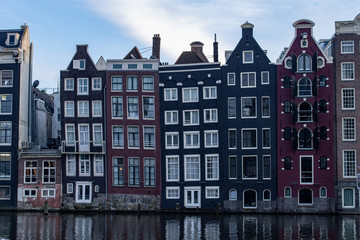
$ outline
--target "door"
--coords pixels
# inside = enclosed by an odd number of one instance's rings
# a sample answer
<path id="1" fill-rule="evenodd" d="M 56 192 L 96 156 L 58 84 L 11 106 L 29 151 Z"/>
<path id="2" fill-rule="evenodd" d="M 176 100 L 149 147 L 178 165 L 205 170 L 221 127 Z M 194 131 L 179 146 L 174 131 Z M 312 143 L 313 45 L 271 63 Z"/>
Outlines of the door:
<path id="1" fill-rule="evenodd" d="M 90 144 L 89 129 L 89 125 L 79 125 L 79 151 L 82 152 L 89 152 L 90 150 Z"/>

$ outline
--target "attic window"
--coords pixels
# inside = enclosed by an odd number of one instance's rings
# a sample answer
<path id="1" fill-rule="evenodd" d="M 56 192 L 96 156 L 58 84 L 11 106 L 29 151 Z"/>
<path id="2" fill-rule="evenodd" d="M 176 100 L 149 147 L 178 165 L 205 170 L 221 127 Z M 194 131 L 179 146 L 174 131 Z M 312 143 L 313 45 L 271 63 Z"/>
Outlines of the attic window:
<path id="1" fill-rule="evenodd" d="M 243 51 L 243 62 L 244 64 L 249 63 L 253 63 L 253 51 Z"/>
<path id="2" fill-rule="evenodd" d="M 85 70 L 86 62 L 86 60 L 85 59 L 82 59 L 78 60 L 73 60 L 73 69 L 84 70 Z"/>
<path id="3" fill-rule="evenodd" d="M 113 69 L 122 69 L 122 64 L 113 64 Z"/>
<path id="4" fill-rule="evenodd" d="M 85 63 L 86 63 L 84 59 L 80 60 L 79 59 L 80 63 L 79 70 L 85 70 Z"/>
<path id="5" fill-rule="evenodd" d="M 128 64 L 128 69 L 137 69 L 137 64 Z"/>
<path id="6" fill-rule="evenodd" d="M 7 39 L 6 43 L 7 41 L 7 45 L 12 46 L 17 44 L 17 40 L 16 33 L 8 33 Z"/>
<path id="7" fill-rule="evenodd" d="M 152 64 L 143 64 L 143 69 L 152 69 Z"/>

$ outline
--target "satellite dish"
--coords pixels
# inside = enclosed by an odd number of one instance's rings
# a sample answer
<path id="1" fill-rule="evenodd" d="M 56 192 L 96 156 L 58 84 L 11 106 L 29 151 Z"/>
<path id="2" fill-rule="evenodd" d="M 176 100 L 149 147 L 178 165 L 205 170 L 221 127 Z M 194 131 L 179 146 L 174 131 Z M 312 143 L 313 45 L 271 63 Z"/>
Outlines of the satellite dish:
<path id="1" fill-rule="evenodd" d="M 33 83 L 33 87 L 36 88 L 39 86 L 39 80 L 35 80 Z"/>

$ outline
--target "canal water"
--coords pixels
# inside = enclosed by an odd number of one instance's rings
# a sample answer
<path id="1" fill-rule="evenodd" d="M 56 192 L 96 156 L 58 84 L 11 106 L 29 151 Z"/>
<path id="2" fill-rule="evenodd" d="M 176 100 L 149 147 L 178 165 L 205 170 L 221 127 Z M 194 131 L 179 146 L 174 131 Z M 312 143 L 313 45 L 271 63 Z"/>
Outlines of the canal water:
<path id="1" fill-rule="evenodd" d="M 187 240 L 196 239 L 300 239 L 360 239 L 360 216 L 354 215 L 247 215 L 233 214 L 215 215 L 206 214 L 192 215 L 160 214 L 156 215 L 150 214 L 96 214 L 50 213 L 46 215 L 41 213 L 7 212 L 0 212 L 0 239 L 87 239 L 183 239 Z"/>

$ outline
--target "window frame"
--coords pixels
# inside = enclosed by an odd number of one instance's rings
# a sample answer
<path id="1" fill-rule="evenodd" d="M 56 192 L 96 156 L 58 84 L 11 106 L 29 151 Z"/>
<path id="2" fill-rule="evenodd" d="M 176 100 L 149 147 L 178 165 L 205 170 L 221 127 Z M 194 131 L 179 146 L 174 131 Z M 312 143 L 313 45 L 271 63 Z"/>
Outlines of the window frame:
<path id="1" fill-rule="evenodd" d="M 127 104 L 126 102 L 127 110 L 127 118 L 130 119 L 138 120 L 139 119 L 140 111 L 139 101 L 138 96 L 127 96 L 126 98 Z M 132 102 L 130 103 L 129 99 L 136 99 L 137 102 Z M 134 107 L 136 106 L 136 109 L 134 110 L 129 110 Z M 131 108 L 130 106 L 131 103 Z M 135 116 L 132 116 L 133 115 Z"/>
<path id="2" fill-rule="evenodd" d="M 126 76 L 126 92 L 137 92 L 139 90 L 138 83 L 138 77 L 134 75 L 128 75 L 130 76 Z"/>
<path id="3" fill-rule="evenodd" d="M 127 145 L 128 149 L 140 149 L 140 130 L 139 126 L 132 125 L 128 125 L 127 128 Z M 134 130 L 133 134 L 135 134 L 134 137 L 135 138 L 131 140 L 130 137 L 130 131 L 129 133 L 130 128 L 137 129 L 137 134 Z M 133 141 L 134 141 L 134 146 L 133 144 L 129 144 Z M 137 140 L 136 137 L 136 133 L 137 135 Z"/>
<path id="4" fill-rule="evenodd" d="M 13 94 L 3 93 L 4 94 L 0 94 L 0 115 L 12 115 L 13 113 Z M 6 106 L 7 107 L 5 108 L 10 110 L 10 112 L 3 112 L 3 103 L 7 104 L 6 105 L 10 104 L 10 107 Z M 5 96 L 5 100 L 3 102 L 3 96 Z M 9 97 L 10 101 L 8 101 L 7 97 Z"/>
<path id="5" fill-rule="evenodd" d="M 155 109 L 156 111 L 155 104 L 155 96 L 142 96 L 142 109 L 143 119 L 146 120 L 155 120 L 156 114 Z M 152 103 L 151 105 L 151 101 L 145 104 L 145 99 L 152 99 Z M 148 106 L 148 109 L 145 108 L 145 106 Z"/>
<path id="6" fill-rule="evenodd" d="M 231 73 L 227 73 L 227 85 L 230 86 L 235 86 L 236 84 L 236 76 L 235 72 L 229 72 Z M 233 83 L 230 82 L 231 78 L 230 76 L 233 76 Z"/>
<path id="7" fill-rule="evenodd" d="M 255 96 L 249 96 L 247 97 L 241 97 L 241 118 L 245 118 L 243 119 L 250 118 L 257 118 L 257 97 Z M 245 116 L 244 111 L 245 103 L 243 101 L 247 99 L 254 99 L 256 100 L 252 101 L 253 106 L 251 106 L 250 111 L 250 112 L 249 116 Z M 254 108 L 253 112 L 256 114 L 254 116 L 251 112 L 251 108 Z"/>
<path id="8" fill-rule="evenodd" d="M 191 149 L 200 148 L 200 132 L 198 131 L 184 131 L 183 134 L 183 139 L 184 149 Z M 189 135 L 191 136 L 191 143 L 192 144 L 188 145 L 187 144 L 186 136 Z M 194 144 L 194 136 L 197 136 L 197 144 Z"/>
<path id="9" fill-rule="evenodd" d="M 272 170 L 271 163 L 271 155 L 263 155 L 262 158 L 262 176 L 264 180 L 271 180 L 272 176 L 271 175 L 271 168 Z M 268 157 L 269 161 L 269 169 L 268 171 L 269 177 L 265 177 L 265 157 Z"/>
<path id="10" fill-rule="evenodd" d="M 355 101 L 356 96 L 356 92 L 355 88 L 341 88 L 341 94 L 342 106 L 342 110 L 355 110 L 356 108 L 356 99 Z M 350 105 L 353 105 L 353 107 L 346 107 Z M 352 92 L 352 96 L 351 97 L 350 92 Z"/>
<path id="11" fill-rule="evenodd" d="M 143 128 L 143 149 L 154 149 L 152 150 L 156 149 L 156 127 L 152 125 L 151 126 L 149 125 L 144 125 Z M 149 134 L 149 131 L 148 133 L 144 130 L 146 129 L 153 129 L 153 132 L 151 133 L 153 136 L 153 143 L 146 141 L 146 134 Z M 151 139 L 151 136 L 150 137 Z"/>
<path id="12" fill-rule="evenodd" d="M 342 174 L 343 178 L 349 179 L 350 178 L 356 178 L 357 169 L 356 154 L 356 150 L 354 149 L 343 149 L 342 152 L 342 163 L 343 167 Z M 352 154 L 353 155 L 348 157 L 353 157 L 353 159 L 348 159 L 347 155 L 344 154 L 349 153 L 351 152 Z M 352 171 L 353 170 L 352 172 L 349 171 L 351 167 Z M 352 175 L 350 174 L 353 173 Z"/>
<path id="13" fill-rule="evenodd" d="M 176 88 L 165 88 L 164 91 L 164 101 L 177 101 L 178 99 L 178 89 Z M 167 92 L 169 93 L 169 97 L 171 98 L 167 98 Z"/>
<path id="14" fill-rule="evenodd" d="M 36 160 L 25 160 L 24 163 L 24 183 L 27 184 L 32 184 L 37 183 L 38 179 L 38 161 Z M 27 167 L 26 165 L 27 163 L 31 163 L 32 164 L 36 163 L 36 167 L 32 166 Z M 29 170 L 29 174 L 25 173 L 28 171 L 26 170 Z M 28 178 L 29 178 L 29 181 L 25 180 Z M 34 170 L 36 171 L 33 171 Z"/>
<path id="15" fill-rule="evenodd" d="M 215 181 L 219 180 L 219 167 L 220 169 L 219 163 L 220 165 L 219 158 L 219 154 L 205 154 L 205 180 L 208 181 Z M 210 163 L 214 163 L 210 166 L 208 166 L 209 162 Z M 213 162 L 213 157 L 216 160 Z M 215 167 L 213 166 L 214 164 L 215 166 Z M 211 171 L 210 169 L 211 167 Z M 214 171 L 216 172 L 213 172 Z"/>
<path id="16" fill-rule="evenodd" d="M 261 71 L 261 84 L 264 85 L 269 85 L 270 83 L 270 78 L 269 71 Z M 267 79 L 266 81 L 264 80 Z"/>
<path id="17" fill-rule="evenodd" d="M 166 189 L 166 199 L 180 199 L 180 187 L 173 187 L 167 186 Z M 169 193 L 170 189 L 171 190 L 177 191 L 177 196 L 173 196 L 175 197 L 171 196 L 170 198 Z"/>
<path id="18" fill-rule="evenodd" d="M 143 172 L 144 176 L 143 180 L 144 184 L 144 187 L 156 187 L 156 159 L 153 157 L 144 157 L 143 161 L 144 163 L 144 170 Z"/>
<path id="19" fill-rule="evenodd" d="M 356 141 L 356 118 L 354 117 L 343 117 L 342 120 L 342 141 L 345 142 L 349 142 Z M 353 124 L 352 126 L 346 125 L 348 126 L 344 126 L 348 123 L 344 123 L 348 121 L 345 120 L 353 120 Z M 353 134 L 350 133 L 352 132 Z M 351 136 L 348 136 L 349 135 Z M 352 136 L 354 137 L 351 137 Z"/>
<path id="20" fill-rule="evenodd" d="M 92 91 L 101 91 L 102 89 L 102 78 L 100 77 L 93 77 L 92 80 Z M 99 80 L 99 81 L 97 84 L 96 81 Z M 98 87 L 95 85 L 99 85 Z"/>
<path id="21" fill-rule="evenodd" d="M 341 200 L 342 204 L 342 208 L 348 209 L 355 208 L 356 206 L 356 202 L 355 198 L 356 200 L 355 194 L 356 196 L 356 190 L 354 188 L 348 187 L 343 187 L 341 193 L 342 191 L 342 196 Z M 345 193 L 344 195 L 345 190 L 352 190 L 352 194 L 353 200 L 352 198 L 353 205 L 345 206 Z"/>
<path id="22" fill-rule="evenodd" d="M 100 123 L 94 123 L 93 125 L 92 123 L 93 137 L 93 146 L 103 146 L 103 131 L 102 124 Z M 100 140 L 97 140 L 96 137 L 98 135 L 100 135 Z M 95 129 L 96 127 L 100 127 L 100 130 Z"/>
<path id="23" fill-rule="evenodd" d="M 231 180 L 236 180 L 238 175 L 238 171 L 237 166 L 238 166 L 237 161 L 237 156 L 235 155 L 229 155 L 228 157 L 228 161 L 229 177 L 227 177 Z M 230 177 L 232 176 L 231 172 L 232 166 L 235 166 L 235 177 Z M 234 159 L 235 158 L 234 164 L 231 163 L 231 159 Z"/>
<path id="24" fill-rule="evenodd" d="M 112 186 L 117 187 L 121 186 L 125 186 L 125 164 L 124 157 L 118 156 L 113 156 L 112 159 Z M 117 174 L 113 174 L 115 173 L 114 169 L 118 169 Z M 117 182 L 115 182 L 115 175 L 117 178 Z M 115 165 L 115 160 L 117 160 L 116 163 Z M 123 161 L 118 161 L 118 160 L 122 160 Z"/>
<path id="25" fill-rule="evenodd" d="M 112 149 L 124 149 L 125 145 L 125 139 L 124 126 L 122 125 L 113 125 L 111 126 L 112 132 Z M 122 134 L 121 136 L 121 132 L 120 132 L 114 132 L 114 128 L 117 128 L 122 129 Z M 114 141 L 115 137 L 114 139 L 114 133 L 117 133 L 115 134 L 119 135 L 119 140 Z M 117 142 L 115 141 L 119 141 L 119 144 L 114 144 L 114 142 Z M 122 139 L 122 147 L 121 144 L 121 137 Z"/>
<path id="26" fill-rule="evenodd" d="M 178 182 L 180 179 L 180 162 L 179 155 L 167 155 L 165 156 L 166 162 L 166 182 Z M 173 163 L 170 163 L 175 166 L 177 166 L 173 169 L 176 171 L 176 174 L 174 174 L 174 178 L 170 178 L 169 176 L 170 176 L 169 172 L 169 168 L 170 162 L 169 164 L 169 159 L 177 160 Z M 176 177 L 178 178 L 175 178 Z"/>
<path id="27" fill-rule="evenodd" d="M 242 53 L 242 61 L 243 59 L 242 63 L 245 64 L 250 64 L 254 63 L 254 57 L 253 50 L 244 50 Z M 251 53 L 251 60 L 246 60 L 246 54 L 249 54 L 247 53 Z"/>
<path id="28" fill-rule="evenodd" d="M 123 76 L 118 75 L 114 75 L 112 76 L 111 77 L 111 92 L 122 92 L 123 90 Z M 120 80 L 120 82 L 114 82 L 115 78 L 116 80 Z M 116 85 L 116 89 L 115 87 Z"/>
<path id="29" fill-rule="evenodd" d="M 205 198 L 208 199 L 219 199 L 220 197 L 220 190 L 219 186 L 205 186 Z M 210 196 L 208 190 L 213 190 L 217 191 L 217 195 L 216 193 L 217 196 Z"/>
<path id="30" fill-rule="evenodd" d="M 64 91 L 74 91 L 74 89 L 75 83 L 74 78 L 64 78 Z M 70 82 L 70 83 L 68 82 L 69 80 Z M 72 81 L 72 85 L 71 83 Z"/>
<path id="31" fill-rule="evenodd" d="M 75 117 L 75 105 L 74 101 L 64 101 L 64 117 Z M 71 106 L 72 103 L 72 109 L 71 107 L 70 105 L 70 108 L 68 104 L 70 104 Z M 72 110 L 72 114 L 70 113 L 69 115 L 69 111 L 71 111 Z"/>
<path id="32" fill-rule="evenodd" d="M 345 40 L 340 42 L 340 53 L 343 54 L 352 54 L 356 51 L 353 50 L 355 50 L 354 45 L 354 41 L 350 40 Z M 345 48 L 349 48 L 350 50 L 352 47 L 352 51 L 345 51 Z"/>
<path id="33" fill-rule="evenodd" d="M 92 101 L 92 117 L 102 117 L 103 114 L 102 113 L 103 112 L 102 109 L 102 101 L 100 100 L 96 100 Z M 98 114 L 95 113 L 96 108 L 97 108 L 97 109 L 100 113 Z M 98 107 L 95 107 L 95 104 L 99 104 L 99 106 Z"/>
<path id="34" fill-rule="evenodd" d="M 199 102 L 199 94 L 198 87 L 188 87 L 186 88 L 182 88 L 182 102 L 184 103 Z M 185 96 L 185 91 L 190 91 L 189 99 L 186 99 Z M 192 95 L 192 91 L 195 91 L 196 93 L 196 97 L 194 98 L 190 95 Z"/>
<path id="35" fill-rule="evenodd" d="M 203 110 L 204 114 L 204 123 L 217 123 L 218 121 L 218 109 L 214 108 L 212 109 L 205 109 Z M 216 119 L 213 118 L 213 114 L 215 113 Z M 207 111 L 209 114 L 209 118 L 207 118 Z"/>
<path id="36" fill-rule="evenodd" d="M 235 128 L 232 128 L 228 129 L 228 149 L 237 149 L 237 129 Z M 234 131 L 235 133 L 235 137 L 234 139 L 235 143 L 235 147 L 230 147 L 231 145 L 230 131 Z"/>
<path id="37" fill-rule="evenodd" d="M 227 103 L 228 107 L 227 105 L 228 116 L 228 119 L 236 119 L 237 115 L 236 106 L 237 105 L 236 102 L 236 97 L 228 97 L 228 102 L 227 100 L 228 104 Z M 233 108 L 230 104 L 230 100 L 235 102 L 232 103 L 234 103 L 234 107 Z M 233 111 L 230 111 L 231 110 Z"/>
<path id="38" fill-rule="evenodd" d="M 217 99 L 217 87 L 215 86 L 207 86 L 203 87 L 203 98 L 204 100 L 213 99 Z M 212 90 L 215 89 L 214 94 L 213 96 L 212 92 L 213 94 Z"/>
<path id="39" fill-rule="evenodd" d="M 256 72 L 242 72 L 240 76 L 241 89 L 242 88 L 256 88 L 257 84 L 256 83 Z M 253 75 L 254 79 L 253 78 L 253 83 L 251 82 L 250 77 L 251 76 Z M 246 75 L 247 77 L 246 83 L 244 83 L 245 80 L 244 79 Z"/>
<path id="40" fill-rule="evenodd" d="M 79 154 L 79 176 L 91 176 L 91 164 L 90 155 L 88 154 Z"/>
<path id="41" fill-rule="evenodd" d="M 314 163 L 314 156 L 312 155 L 300 155 L 299 158 L 299 168 L 300 184 L 305 185 L 313 185 L 314 183 L 314 170 L 315 172 Z M 304 158 L 312 159 L 311 160 L 311 171 L 308 171 L 303 170 L 303 165 L 302 167 L 303 159 Z M 304 181 L 305 177 L 307 179 L 309 179 L 310 177 L 308 176 L 307 175 L 309 172 L 311 172 L 311 181 L 312 182 L 308 181 Z M 306 176 L 303 177 L 303 174 L 306 174 L 306 175 Z"/>
<path id="42" fill-rule="evenodd" d="M 261 99 L 261 104 L 262 118 L 270 118 L 271 114 L 270 101 L 270 96 L 262 96 Z M 267 99 L 268 99 L 268 103 L 267 107 L 265 104 L 264 106 L 264 100 Z M 267 108 L 268 113 L 266 116 L 264 113 L 266 108 Z"/>
<path id="43" fill-rule="evenodd" d="M 47 161 L 42 161 L 42 183 L 45 184 L 55 184 L 56 182 L 56 161 L 54 160 L 45 160 Z M 47 162 L 51 162 L 55 165 L 53 166 L 51 166 L 45 167 L 45 163 Z M 51 175 L 52 169 L 54 173 L 54 179 L 55 180 L 51 181 L 52 178 Z M 45 174 L 45 170 L 48 170 L 49 174 Z M 45 177 L 46 178 L 50 179 L 47 181 L 45 181 Z"/>
<path id="44" fill-rule="evenodd" d="M 82 101 L 77 101 L 77 117 L 84 117 L 88 118 L 90 116 L 90 112 L 89 110 L 90 106 L 89 105 L 89 101 L 85 101 L 81 100 Z"/>
<path id="45" fill-rule="evenodd" d="M 200 124 L 200 117 L 199 110 L 195 109 L 192 109 L 188 110 L 183 110 L 183 126 L 196 126 Z M 188 122 L 186 119 L 187 115 L 188 113 L 190 114 L 189 116 L 190 118 Z M 196 114 L 197 116 L 197 122 L 195 121 L 196 119 Z"/>
<path id="46" fill-rule="evenodd" d="M 11 145 L 13 140 L 12 135 L 12 122 L 8 121 L 1 121 L 0 124 L 0 146 L 7 146 Z M 8 127 L 6 128 L 2 128 L 2 125 L 5 124 L 4 126 Z M 3 136 L 2 132 L 5 131 L 5 136 Z M 3 138 L 6 141 L 2 141 Z"/>
<path id="47" fill-rule="evenodd" d="M 179 149 L 179 133 L 177 132 L 165 132 L 165 149 Z M 177 145 L 175 144 L 174 143 L 174 137 L 177 137 Z M 171 144 L 169 143 L 168 138 L 169 137 L 171 137 Z"/>
<path id="48" fill-rule="evenodd" d="M 164 111 L 164 115 L 165 125 L 177 125 L 179 123 L 178 119 L 179 117 L 178 110 L 170 110 L 168 111 Z M 176 113 L 176 117 L 176 121 L 172 121 L 174 120 L 175 120 L 174 117 L 174 113 Z M 169 114 L 171 115 L 170 119 L 171 121 L 167 121 L 169 120 L 168 115 Z"/>
<path id="49" fill-rule="evenodd" d="M 198 154 L 194 154 L 188 155 L 184 155 L 184 181 L 200 181 L 201 179 L 201 162 L 200 155 Z M 188 173 L 188 169 L 187 168 L 189 164 L 193 164 L 198 165 L 197 172 L 198 173 L 194 172 Z M 197 162 L 191 162 L 191 163 L 187 161 L 188 159 L 186 158 L 197 158 Z M 195 177 L 191 178 L 187 175 L 191 175 L 190 174 L 195 176 L 195 175 L 199 176 L 197 178 Z"/>
<path id="50" fill-rule="evenodd" d="M 9 152 L 1 152 L 0 155 L 0 168 L 1 170 L 0 181 L 5 180 L 10 180 L 11 178 L 11 153 Z"/>
<path id="51" fill-rule="evenodd" d="M 0 86 L 1 88 L 5 87 L 3 88 L 9 87 L 13 87 L 14 81 L 14 72 L 15 71 L 11 70 L 4 69 L 0 71 L 1 75 L 0 76 Z M 6 72 L 11 72 L 11 79 L 9 78 L 5 78 L 4 80 L 3 73 Z M 8 83 L 6 81 L 7 79 Z"/>
<path id="52" fill-rule="evenodd" d="M 242 128 L 241 131 L 242 135 L 241 139 L 242 145 L 242 149 L 257 149 L 258 147 L 258 141 L 257 128 Z M 253 131 L 251 132 L 255 131 L 255 145 L 254 147 L 251 143 L 252 146 L 248 147 L 249 146 L 244 146 L 244 144 L 246 141 L 244 139 L 244 134 L 245 136 L 244 132 L 247 131 Z M 251 142 L 253 142 L 252 136 L 253 137 L 252 132 L 251 137 Z"/>
<path id="53" fill-rule="evenodd" d="M 72 154 L 67 154 L 66 157 L 66 176 L 76 176 L 77 171 L 76 168 L 76 164 L 77 166 L 76 161 L 76 155 Z M 74 168 L 72 173 L 69 171 L 70 167 L 70 162 L 72 163 Z"/>
<path id="54" fill-rule="evenodd" d="M 89 95 L 89 78 L 85 78 L 79 77 L 81 78 L 77 78 L 77 95 Z"/>
<path id="55" fill-rule="evenodd" d="M 41 189 L 41 197 L 44 198 L 55 198 L 56 196 L 56 189 L 54 188 L 44 188 L 46 189 Z M 51 192 L 55 193 L 52 195 L 49 193 Z M 45 193 L 47 190 L 47 196 Z"/>
<path id="56" fill-rule="evenodd" d="M 215 148 L 219 147 L 219 135 L 218 130 L 205 130 L 204 133 L 204 147 L 207 148 Z M 210 145 L 207 144 L 207 135 L 210 135 Z M 214 144 L 213 138 L 216 134 L 216 141 Z"/>
<path id="57" fill-rule="evenodd" d="M 256 155 L 242 155 L 242 179 L 245 180 L 257 180 L 259 179 L 259 175 L 258 170 L 259 172 L 258 160 L 258 156 Z M 246 177 L 245 174 L 244 175 L 246 169 L 244 167 L 244 159 L 247 158 L 254 158 L 255 156 L 255 163 L 256 173 L 256 177 Z"/>
<path id="58" fill-rule="evenodd" d="M 140 174 L 141 176 L 140 169 L 141 164 L 140 162 L 140 158 L 138 157 L 128 157 L 128 186 L 131 187 L 140 187 Z M 131 164 L 131 160 L 135 162 Z M 135 168 L 132 170 L 131 169 L 131 168 Z M 138 171 L 135 170 L 137 169 Z M 132 183 L 133 181 L 133 185 Z M 132 172 L 132 175 L 131 173 Z"/>
<path id="59" fill-rule="evenodd" d="M 142 76 L 142 91 L 145 92 L 154 92 L 154 76 Z M 146 79 L 152 79 L 152 82 L 149 83 L 149 82 L 144 83 L 146 82 L 144 80 Z M 150 86 L 150 88 L 145 88 L 145 86 Z"/>
<path id="60" fill-rule="evenodd" d="M 121 96 L 111 96 L 111 118 L 114 119 L 123 119 L 124 117 L 124 106 L 123 97 Z M 120 116 L 115 116 L 114 109 L 114 104 L 116 107 L 117 115 L 119 115 Z M 119 110 L 119 106 L 121 106 L 121 111 Z M 119 99 L 121 99 L 121 103 L 119 103 Z M 115 104 L 114 99 L 117 99 Z"/>
<path id="61" fill-rule="evenodd" d="M 341 62 L 341 69 L 340 74 L 341 72 L 341 81 L 354 81 L 355 79 L 355 63 L 353 62 Z M 351 67 L 352 68 L 345 69 L 345 66 Z M 345 75 L 353 75 L 349 77 Z"/>

